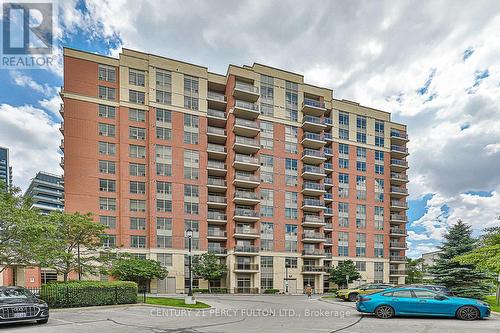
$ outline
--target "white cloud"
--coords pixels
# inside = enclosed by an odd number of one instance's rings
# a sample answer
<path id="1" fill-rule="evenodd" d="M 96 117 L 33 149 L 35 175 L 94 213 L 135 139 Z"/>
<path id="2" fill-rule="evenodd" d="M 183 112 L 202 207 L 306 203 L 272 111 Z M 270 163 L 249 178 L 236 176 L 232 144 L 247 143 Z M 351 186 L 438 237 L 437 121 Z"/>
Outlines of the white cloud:
<path id="1" fill-rule="evenodd" d="M 30 76 L 24 75 L 17 71 L 11 70 L 10 75 L 16 85 L 29 88 L 35 91 L 44 95 L 45 96 L 49 96 L 55 93 L 55 88 L 51 87 L 46 84 L 41 84 L 33 80 Z"/>
<path id="2" fill-rule="evenodd" d="M 52 114 L 56 119 L 61 119 L 59 111 L 61 106 L 62 100 L 58 94 L 57 94 L 52 97 L 48 99 L 43 99 L 39 101 L 40 106 Z"/>
<path id="3" fill-rule="evenodd" d="M 489 144 L 485 146 L 483 150 L 484 150 L 487 155 L 490 156 L 495 154 L 499 152 L 500 152 L 500 143 L 496 143 L 494 144 Z"/>

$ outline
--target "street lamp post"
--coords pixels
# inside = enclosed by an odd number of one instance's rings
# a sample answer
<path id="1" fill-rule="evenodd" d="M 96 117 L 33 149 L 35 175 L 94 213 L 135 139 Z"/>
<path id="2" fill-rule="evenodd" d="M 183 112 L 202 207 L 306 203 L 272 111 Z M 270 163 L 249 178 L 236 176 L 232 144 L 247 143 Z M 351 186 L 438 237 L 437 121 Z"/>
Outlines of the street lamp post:
<path id="1" fill-rule="evenodd" d="M 185 304 L 194 304 L 197 302 L 193 299 L 192 286 L 193 282 L 192 275 L 192 241 L 193 231 L 190 227 L 187 231 L 186 229 L 186 234 L 188 238 L 189 264 L 189 285 L 188 294 L 186 298 L 185 299 Z"/>

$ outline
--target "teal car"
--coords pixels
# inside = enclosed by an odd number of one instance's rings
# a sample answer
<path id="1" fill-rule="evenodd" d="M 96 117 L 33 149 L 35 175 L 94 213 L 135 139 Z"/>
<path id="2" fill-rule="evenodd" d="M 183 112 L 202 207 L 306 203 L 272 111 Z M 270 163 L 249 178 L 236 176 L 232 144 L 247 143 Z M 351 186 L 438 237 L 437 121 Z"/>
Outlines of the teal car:
<path id="1" fill-rule="evenodd" d="M 490 308 L 488 304 L 476 299 L 447 296 L 441 293 L 435 291 L 422 288 L 392 288 L 373 294 L 360 296 L 357 301 L 356 307 L 359 312 L 375 314 L 378 318 L 387 319 L 396 316 L 425 316 L 448 317 L 455 317 L 464 320 L 473 320 L 488 317 L 490 316 Z"/>

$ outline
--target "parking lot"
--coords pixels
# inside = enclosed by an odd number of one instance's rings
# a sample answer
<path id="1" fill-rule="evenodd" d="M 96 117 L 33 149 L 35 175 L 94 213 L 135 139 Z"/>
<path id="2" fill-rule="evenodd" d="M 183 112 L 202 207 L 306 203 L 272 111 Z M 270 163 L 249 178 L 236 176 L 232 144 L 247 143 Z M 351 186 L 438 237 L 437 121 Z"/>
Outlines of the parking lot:
<path id="1" fill-rule="evenodd" d="M 89 332 L 93 333 L 104 332 L 108 333 L 117 332 L 252 332 L 382 332 L 437 332 L 500 332 L 500 317 L 494 316 L 488 319 L 471 322 L 466 322 L 454 319 L 418 318 L 398 318 L 383 320 L 357 313 L 353 304 L 334 300 L 321 300 L 317 297 L 308 300 L 305 296 L 240 296 L 225 295 L 221 296 L 201 296 L 197 298 L 211 305 L 214 308 L 201 311 L 175 310 L 166 308 L 140 305 L 113 307 L 56 310 L 51 313 L 49 323 L 44 325 L 23 324 L 4 326 L 0 331 L 11 332 L 29 332 L 66 333 Z"/>

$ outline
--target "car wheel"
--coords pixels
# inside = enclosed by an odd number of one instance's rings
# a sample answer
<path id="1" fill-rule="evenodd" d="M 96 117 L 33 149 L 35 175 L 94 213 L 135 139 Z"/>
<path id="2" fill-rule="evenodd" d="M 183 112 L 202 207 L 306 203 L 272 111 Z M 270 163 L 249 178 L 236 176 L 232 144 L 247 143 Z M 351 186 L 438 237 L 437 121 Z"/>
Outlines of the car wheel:
<path id="1" fill-rule="evenodd" d="M 457 310 L 457 317 L 462 320 L 465 320 L 469 321 L 478 319 L 480 314 L 477 308 L 473 306 L 463 306 Z"/>
<path id="2" fill-rule="evenodd" d="M 383 319 L 388 319 L 394 316 L 394 311 L 392 307 L 387 305 L 381 305 L 376 308 L 374 312 L 377 317 Z"/>
<path id="3" fill-rule="evenodd" d="M 37 320 L 36 323 L 39 324 L 46 324 L 48 321 L 48 319 L 44 319 L 42 320 Z"/>
<path id="4" fill-rule="evenodd" d="M 352 302 L 356 302 L 359 296 L 357 293 L 352 293 L 348 295 L 348 300 Z"/>

